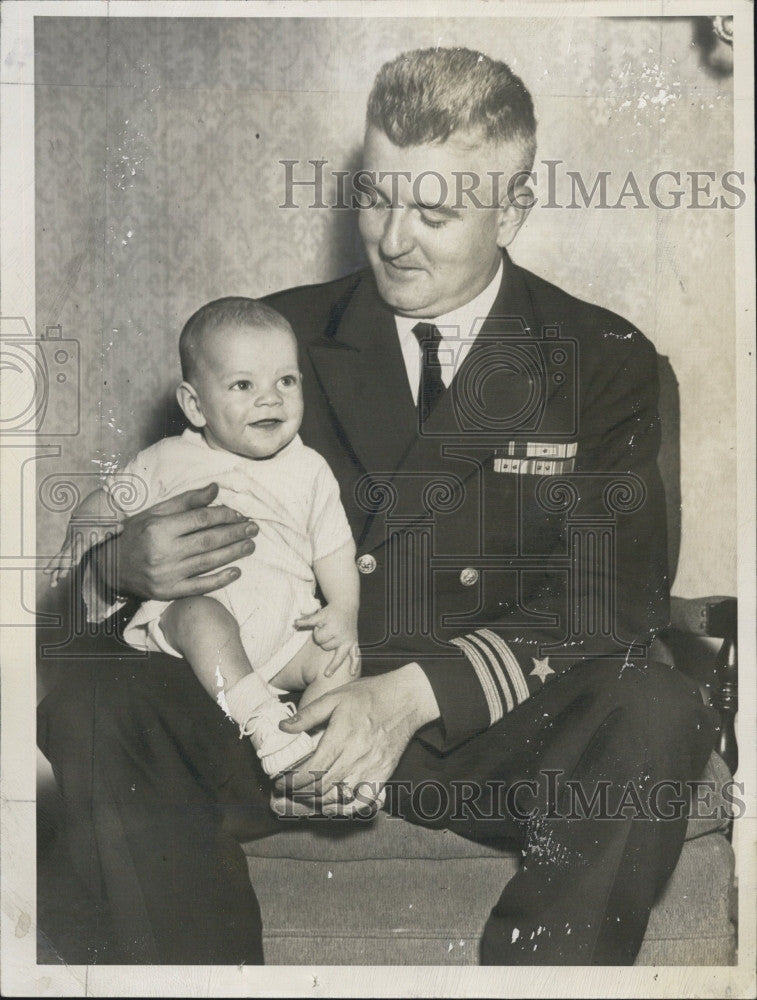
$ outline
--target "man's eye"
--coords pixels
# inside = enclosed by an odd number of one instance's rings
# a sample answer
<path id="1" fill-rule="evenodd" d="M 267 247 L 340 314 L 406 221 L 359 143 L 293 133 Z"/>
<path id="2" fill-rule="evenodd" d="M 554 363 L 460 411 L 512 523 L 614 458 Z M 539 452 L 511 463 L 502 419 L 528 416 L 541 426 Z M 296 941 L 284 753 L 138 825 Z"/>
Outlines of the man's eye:
<path id="1" fill-rule="evenodd" d="M 391 200 L 382 192 L 374 188 L 372 192 L 374 197 L 370 206 L 372 209 L 377 210 L 384 211 L 391 208 Z"/>
<path id="2" fill-rule="evenodd" d="M 448 220 L 445 218 L 436 219 L 422 213 L 421 212 L 421 217 L 423 224 L 430 228 L 437 229 L 442 227 Z"/>
<path id="3" fill-rule="evenodd" d="M 249 390 L 251 387 L 251 382 L 248 380 L 239 380 L 230 387 L 232 390 L 245 391 Z"/>

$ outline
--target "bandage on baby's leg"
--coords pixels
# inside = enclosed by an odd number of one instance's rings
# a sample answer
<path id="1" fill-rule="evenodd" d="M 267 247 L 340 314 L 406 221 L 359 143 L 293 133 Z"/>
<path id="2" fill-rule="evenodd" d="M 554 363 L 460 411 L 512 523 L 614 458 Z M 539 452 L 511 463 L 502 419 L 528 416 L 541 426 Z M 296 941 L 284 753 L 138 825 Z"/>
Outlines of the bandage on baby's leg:
<path id="1" fill-rule="evenodd" d="M 291 717 L 296 710 L 291 703 L 283 703 L 276 697 L 274 689 L 254 672 L 245 676 L 225 692 L 225 700 L 228 707 L 228 714 L 240 725 L 240 738 L 249 737 L 267 774 L 274 776 L 293 766 L 314 752 L 316 744 L 308 733 L 290 734 L 282 732 L 279 728 L 279 723 Z"/>
<path id="2" fill-rule="evenodd" d="M 262 677 L 253 671 L 247 674 L 231 686 L 226 686 L 223 673 L 223 666 L 219 664 L 217 671 L 219 683 L 218 701 L 230 717 L 240 725 L 244 724 L 261 706 L 272 700 L 278 701 L 275 691 Z"/>

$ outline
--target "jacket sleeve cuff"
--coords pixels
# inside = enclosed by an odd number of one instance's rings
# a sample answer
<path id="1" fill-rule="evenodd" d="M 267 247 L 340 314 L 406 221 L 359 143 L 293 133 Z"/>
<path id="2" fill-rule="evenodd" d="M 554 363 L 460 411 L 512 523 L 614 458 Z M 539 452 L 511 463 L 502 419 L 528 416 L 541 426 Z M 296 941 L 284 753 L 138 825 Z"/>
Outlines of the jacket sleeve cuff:
<path id="1" fill-rule="evenodd" d="M 433 689 L 440 711 L 440 719 L 419 734 L 419 738 L 439 751 L 447 751 L 498 722 L 504 714 L 529 696 L 529 688 L 519 663 L 508 644 L 490 629 L 481 629 L 450 641 L 462 653 L 456 660 L 433 660 L 420 663 Z"/>
<path id="2" fill-rule="evenodd" d="M 417 661 L 430 683 L 439 708 L 439 719 L 420 730 L 417 735 L 420 740 L 439 752 L 447 752 L 490 725 L 490 714 L 484 692 L 477 680 L 474 668 L 464 653 L 454 658 L 446 657 L 442 659 L 418 657 Z"/>
<path id="3" fill-rule="evenodd" d="M 493 725 L 516 706 L 526 700 L 530 694 L 528 684 L 521 665 L 509 645 L 491 629 L 484 628 L 452 640 L 464 653 L 472 665 L 479 683 L 485 695 L 490 717 L 489 725 Z"/>
<path id="4" fill-rule="evenodd" d="M 458 660 L 419 662 L 430 682 L 440 710 L 440 719 L 417 735 L 420 739 L 437 750 L 445 752 L 500 721 L 503 717 L 538 691 L 557 673 L 570 665 L 564 662 L 551 663 L 548 656 L 538 657 L 538 641 L 509 644 L 492 629 L 483 628 L 450 641 L 462 652 Z"/>

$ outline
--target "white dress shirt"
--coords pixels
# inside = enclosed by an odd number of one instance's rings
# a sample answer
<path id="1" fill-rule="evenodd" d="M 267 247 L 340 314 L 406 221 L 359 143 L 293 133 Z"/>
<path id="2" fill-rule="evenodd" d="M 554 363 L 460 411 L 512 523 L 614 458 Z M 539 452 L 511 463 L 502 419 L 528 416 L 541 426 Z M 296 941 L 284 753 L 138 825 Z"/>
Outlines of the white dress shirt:
<path id="1" fill-rule="evenodd" d="M 413 330 L 418 322 L 431 323 L 437 327 L 441 335 L 439 354 L 442 380 L 448 389 L 471 349 L 479 332 L 495 301 L 503 275 L 503 265 L 501 261 L 497 272 L 492 280 L 479 295 L 464 305 L 446 314 L 433 318 L 409 318 L 395 314 L 395 320 L 412 396 L 417 406 L 417 401 L 421 370 L 421 348 Z"/>

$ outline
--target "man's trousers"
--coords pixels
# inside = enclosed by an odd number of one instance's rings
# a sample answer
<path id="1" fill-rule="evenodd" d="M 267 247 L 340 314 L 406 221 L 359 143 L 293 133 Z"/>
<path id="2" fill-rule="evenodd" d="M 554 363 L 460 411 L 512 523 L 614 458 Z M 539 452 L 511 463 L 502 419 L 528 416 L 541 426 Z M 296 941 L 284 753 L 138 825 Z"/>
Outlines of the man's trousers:
<path id="1" fill-rule="evenodd" d="M 504 889 L 486 924 L 480 961 L 487 964 L 631 964 L 641 945 L 651 906 L 677 863 L 686 830 L 685 783 L 700 776 L 715 741 L 715 716 L 690 682 L 669 666 L 593 660 L 550 678 L 541 690 L 485 732 L 443 756 L 415 738 L 399 763 L 387 802 L 391 811 L 413 822 L 448 827 L 469 838 L 491 842 L 519 839 L 523 857 L 521 868 Z M 291 822 L 344 823 L 348 820 L 280 820 L 269 811 L 270 786 L 249 743 L 202 688 L 184 661 L 153 654 L 102 659 L 60 669 L 59 682 L 39 706 L 38 743 L 51 762 L 64 800 L 68 843 L 73 866 L 92 891 L 106 899 L 120 946 L 120 954 L 100 955 L 99 961 L 172 964 L 262 963 L 261 916 L 239 841 L 270 835 Z"/>

